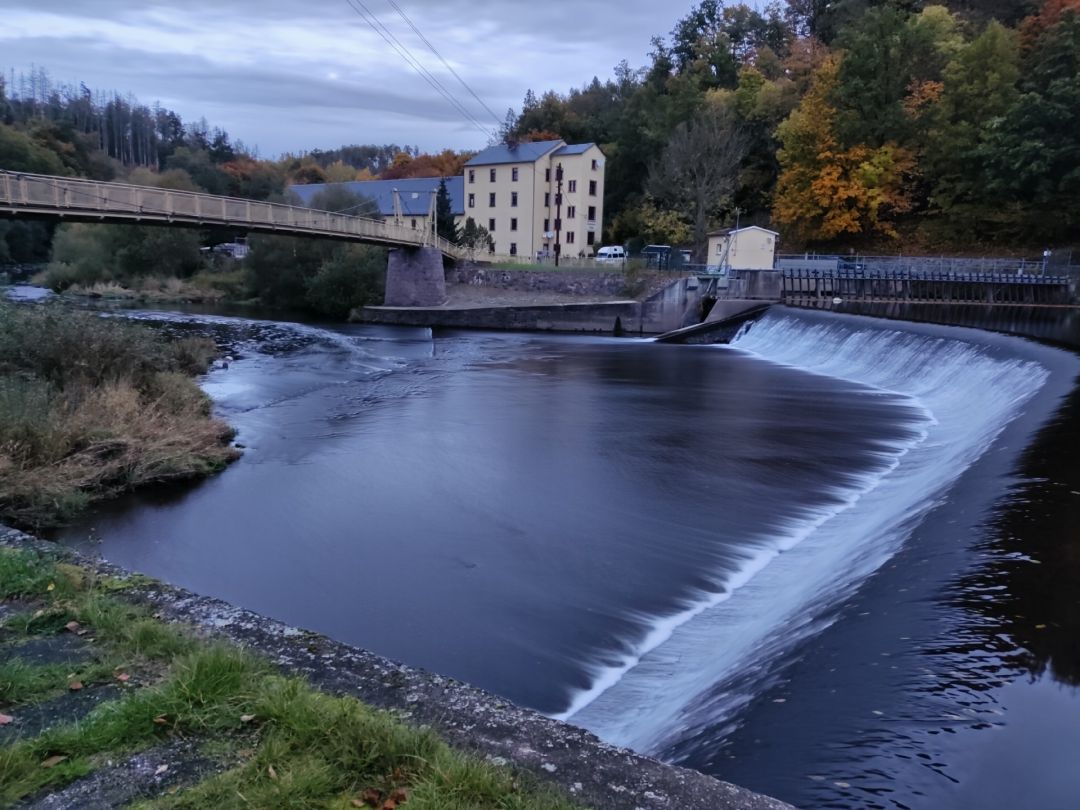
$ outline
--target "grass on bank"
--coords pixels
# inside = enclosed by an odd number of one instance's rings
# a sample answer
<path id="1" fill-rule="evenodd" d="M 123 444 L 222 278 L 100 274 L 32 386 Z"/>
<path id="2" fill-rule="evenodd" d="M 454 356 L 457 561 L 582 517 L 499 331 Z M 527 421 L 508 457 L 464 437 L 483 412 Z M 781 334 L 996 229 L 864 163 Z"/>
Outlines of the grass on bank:
<path id="1" fill-rule="evenodd" d="M 194 338 L 170 341 L 147 327 L 73 311 L 60 305 L 20 306 L 0 302 L 0 520 L 37 528 L 63 523 L 93 501 L 144 484 L 211 473 L 222 468 L 236 453 L 228 444 L 232 434 L 227 425 L 210 417 L 210 402 L 193 380 L 193 375 L 205 371 L 216 349 L 210 340 Z"/>
<path id="2" fill-rule="evenodd" d="M 28 600 L 36 609 L 4 623 L 5 632 L 50 635 L 62 618 L 92 632 L 101 662 L 129 670 L 141 667 L 146 685 L 98 706 L 81 722 L 52 729 L 0 749 L 0 804 L 11 803 L 45 789 L 55 789 L 93 770 L 107 759 L 178 739 L 198 739 L 227 763 L 227 770 L 174 793 L 137 804 L 143 808 L 336 808 L 404 806 L 412 810 L 573 810 L 563 798 L 516 773 L 452 750 L 429 729 L 412 728 L 353 699 L 334 697 L 314 690 L 302 679 L 283 677 L 262 660 L 228 646 L 197 639 L 118 599 L 113 590 L 124 583 L 95 579 L 82 570 L 30 551 L 0 549 L 0 598 Z M 43 677 L 42 686 L 19 695 L 22 702 L 50 695 Z M 18 715 L 19 705 L 2 708 L 9 715 Z"/>

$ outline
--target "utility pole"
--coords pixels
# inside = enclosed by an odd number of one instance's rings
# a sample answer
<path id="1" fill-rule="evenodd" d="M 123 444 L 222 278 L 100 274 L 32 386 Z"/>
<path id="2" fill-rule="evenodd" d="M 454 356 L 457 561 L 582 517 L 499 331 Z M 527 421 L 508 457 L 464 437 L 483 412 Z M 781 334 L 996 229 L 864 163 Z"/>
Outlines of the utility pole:
<path id="1" fill-rule="evenodd" d="M 556 216 L 554 221 L 555 239 L 554 251 L 555 257 L 555 267 L 559 266 L 561 247 L 560 243 L 561 225 L 562 181 L 563 183 L 563 171 L 561 162 L 557 164 L 555 173 L 556 181 L 556 192 L 555 196 L 556 210 Z"/>

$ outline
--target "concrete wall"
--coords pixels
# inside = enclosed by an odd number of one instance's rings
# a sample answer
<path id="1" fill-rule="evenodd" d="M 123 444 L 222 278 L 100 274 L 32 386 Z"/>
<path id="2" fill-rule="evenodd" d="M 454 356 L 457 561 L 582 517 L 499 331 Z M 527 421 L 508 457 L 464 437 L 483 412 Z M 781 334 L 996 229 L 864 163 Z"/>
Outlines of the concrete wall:
<path id="1" fill-rule="evenodd" d="M 550 331 L 615 333 L 617 322 L 624 332 L 636 333 L 640 327 L 641 304 L 632 302 L 570 304 L 535 306 L 472 307 L 455 309 L 443 308 L 420 308 L 364 307 L 354 314 L 356 319 L 364 322 L 391 325 L 488 329 L 519 331 Z"/>
<path id="2" fill-rule="evenodd" d="M 782 278 L 780 272 L 771 269 L 765 270 L 752 270 L 743 269 L 731 271 L 728 286 L 720 291 L 722 298 L 765 300 L 779 301 L 782 294 Z"/>
<path id="3" fill-rule="evenodd" d="M 391 325 L 537 331 L 555 331 L 642 334 L 660 334 L 700 320 L 701 295 L 704 288 L 694 276 L 672 280 L 643 301 L 588 302 L 552 305 L 469 307 L 454 308 L 440 307 L 419 308 L 410 306 L 365 307 L 353 313 L 353 320 Z M 533 287 L 527 289 L 553 291 L 574 291 L 575 280 L 567 278 L 567 273 L 525 273 L 518 271 L 475 271 L 482 282 L 494 283 L 550 285 Z M 626 283 L 621 274 L 601 274 L 608 279 L 595 279 L 596 273 L 582 273 L 581 285 L 590 287 L 603 283 Z"/>

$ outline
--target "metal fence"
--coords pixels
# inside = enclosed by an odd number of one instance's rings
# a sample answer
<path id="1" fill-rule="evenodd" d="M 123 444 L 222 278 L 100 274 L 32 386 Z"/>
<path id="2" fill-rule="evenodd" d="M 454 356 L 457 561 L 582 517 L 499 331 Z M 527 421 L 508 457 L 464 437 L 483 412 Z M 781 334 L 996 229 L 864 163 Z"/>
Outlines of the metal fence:
<path id="1" fill-rule="evenodd" d="M 851 300 L 895 300 L 941 302 L 1048 304 L 1067 303 L 1070 299 L 1070 279 L 1068 275 L 1029 274 L 1015 271 L 1010 273 L 909 270 L 887 270 L 858 268 L 829 270 L 788 267 L 780 270 L 782 281 L 782 293 L 785 299 L 829 298 L 836 297 Z"/>

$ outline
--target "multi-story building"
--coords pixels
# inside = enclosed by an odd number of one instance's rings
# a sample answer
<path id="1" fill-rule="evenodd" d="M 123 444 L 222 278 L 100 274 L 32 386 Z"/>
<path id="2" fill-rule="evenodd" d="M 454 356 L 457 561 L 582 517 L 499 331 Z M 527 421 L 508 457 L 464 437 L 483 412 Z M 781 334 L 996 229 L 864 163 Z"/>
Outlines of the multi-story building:
<path id="1" fill-rule="evenodd" d="M 467 162 L 464 169 L 465 215 L 489 231 L 494 242 L 494 254 L 533 258 L 560 255 L 566 257 L 591 256 L 599 245 L 603 219 L 604 155 L 595 144 L 568 145 L 561 140 L 490 146 Z"/>
<path id="2" fill-rule="evenodd" d="M 569 258 L 593 256 L 600 244 L 603 219 L 604 179 L 604 155 L 595 144 L 568 145 L 562 139 L 488 147 L 465 164 L 463 176 L 445 178 L 456 224 L 462 226 L 468 217 L 489 231 L 494 244 L 493 255 L 529 260 L 553 258 L 557 254 Z M 396 180 L 358 181 L 339 184 L 353 193 L 375 201 L 373 212 L 389 218 L 395 215 L 395 191 L 405 224 L 420 229 L 429 227 L 428 218 L 432 196 L 437 191 L 440 177 Z M 289 187 L 307 205 L 327 184 L 306 184 Z"/>

